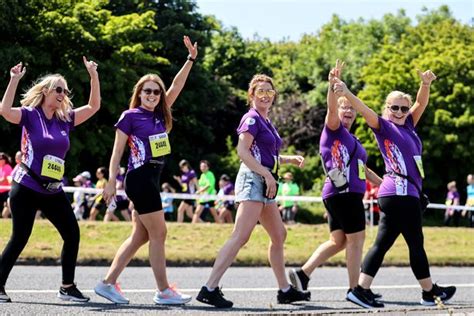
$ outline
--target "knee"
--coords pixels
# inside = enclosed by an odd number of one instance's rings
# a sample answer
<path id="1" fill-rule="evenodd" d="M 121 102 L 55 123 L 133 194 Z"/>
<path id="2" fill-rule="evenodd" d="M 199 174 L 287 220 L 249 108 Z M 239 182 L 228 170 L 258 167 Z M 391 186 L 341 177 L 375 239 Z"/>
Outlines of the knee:
<path id="1" fill-rule="evenodd" d="M 237 234 L 234 234 L 234 236 L 232 238 L 237 245 L 241 248 L 248 242 L 250 238 L 250 234 L 246 234 L 241 233 Z"/>
<path id="2" fill-rule="evenodd" d="M 285 228 L 283 227 L 273 236 L 271 236 L 271 240 L 272 246 L 274 246 L 283 247 L 286 240 L 287 234 L 287 232 Z"/>
<path id="3" fill-rule="evenodd" d="M 149 232 L 148 235 L 149 240 L 155 242 L 159 242 L 164 244 L 167 234 L 167 229 L 165 228 L 163 229 L 161 229 L 158 231 Z"/>
<path id="4" fill-rule="evenodd" d="M 339 251 L 344 250 L 347 244 L 347 239 L 344 237 L 346 236 L 342 236 L 338 238 L 331 238 L 330 241 L 331 242 L 333 247 L 337 249 Z"/>

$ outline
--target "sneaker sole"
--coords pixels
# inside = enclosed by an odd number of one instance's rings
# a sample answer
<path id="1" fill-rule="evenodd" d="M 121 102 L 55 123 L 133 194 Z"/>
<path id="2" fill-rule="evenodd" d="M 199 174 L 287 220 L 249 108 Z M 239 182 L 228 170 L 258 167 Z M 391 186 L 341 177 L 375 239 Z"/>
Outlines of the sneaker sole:
<path id="1" fill-rule="evenodd" d="M 232 303 L 228 306 L 218 306 L 211 303 L 212 302 L 204 301 L 201 297 L 197 296 L 199 297 L 196 297 L 196 300 L 200 302 L 208 305 L 213 306 L 216 308 L 224 309 L 227 308 L 231 308 L 233 307 L 233 303 Z"/>
<path id="2" fill-rule="evenodd" d="M 436 302 L 426 301 L 422 299 L 421 298 L 420 303 L 421 305 L 426 306 L 436 306 L 437 304 Z M 451 298 L 444 300 L 442 300 L 443 305 L 444 304 L 447 303 L 449 303 L 449 302 L 452 297 Z"/>
<path id="3" fill-rule="evenodd" d="M 5 300 L 1 299 L 3 300 L 0 300 L 0 304 L 5 303 L 11 303 L 12 302 L 11 299 Z"/>
<path id="4" fill-rule="evenodd" d="M 293 286 L 295 286 L 298 291 L 303 291 L 303 287 L 301 282 L 297 274 L 295 269 L 291 269 L 289 272 L 289 276 L 290 282 L 291 282 Z"/>
<path id="5" fill-rule="evenodd" d="M 57 297 L 62 300 L 66 301 L 83 302 L 87 302 L 91 299 L 90 298 L 86 298 L 82 299 L 66 295 L 60 294 L 58 294 Z"/>
<path id="6" fill-rule="evenodd" d="M 106 299 L 111 302 L 115 304 L 125 305 L 130 303 L 128 302 L 130 301 L 119 301 L 121 302 L 116 301 L 113 299 L 101 293 L 95 289 L 94 290 L 94 291 L 97 295 L 102 297 L 102 298 Z"/>
<path id="7" fill-rule="evenodd" d="M 362 307 L 369 309 L 380 308 L 384 308 L 382 307 L 375 307 L 367 304 L 361 301 L 351 292 L 346 296 L 346 300 L 351 302 Z"/>
<path id="8" fill-rule="evenodd" d="M 190 299 L 181 300 L 179 301 L 167 299 L 153 300 L 155 304 L 160 305 L 183 305 L 190 302 L 192 299 L 192 297 L 188 298 Z"/>

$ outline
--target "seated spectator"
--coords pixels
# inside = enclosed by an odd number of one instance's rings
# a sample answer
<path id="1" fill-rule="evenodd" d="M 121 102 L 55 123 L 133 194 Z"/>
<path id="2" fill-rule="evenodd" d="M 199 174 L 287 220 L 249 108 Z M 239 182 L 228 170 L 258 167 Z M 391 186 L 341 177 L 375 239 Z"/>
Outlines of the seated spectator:
<path id="1" fill-rule="evenodd" d="M 460 196 L 457 190 L 456 183 L 455 181 L 452 181 L 448 183 L 447 187 L 448 191 L 445 204 L 448 206 L 453 206 L 460 205 Z M 461 214 L 461 210 L 448 207 L 445 212 L 444 225 L 449 226 L 452 218 L 454 223 L 455 227 L 459 226 L 459 221 Z"/>
<path id="2" fill-rule="evenodd" d="M 219 218 L 219 223 L 233 223 L 233 214 L 235 210 L 235 205 L 234 201 L 230 200 L 217 200 L 215 203 Z M 219 184 L 219 189 L 218 196 L 231 195 L 235 194 L 234 190 L 234 186 L 229 176 L 224 174 L 220 177 Z"/>
<path id="3" fill-rule="evenodd" d="M 279 186 L 278 191 L 278 196 L 298 196 L 300 193 L 298 185 L 293 182 L 293 176 L 291 172 L 286 172 L 283 177 L 284 182 Z M 298 211 L 298 202 L 289 200 L 281 201 L 280 210 L 282 217 L 283 221 L 287 224 L 295 224 L 295 218 Z"/>
<path id="4" fill-rule="evenodd" d="M 169 196 L 167 196 L 162 198 L 162 204 L 166 222 L 167 221 L 171 221 L 172 219 L 173 214 L 174 210 L 173 202 L 173 198 Z M 167 193 L 174 193 L 177 191 L 168 183 L 166 182 L 162 184 L 162 192 Z"/>

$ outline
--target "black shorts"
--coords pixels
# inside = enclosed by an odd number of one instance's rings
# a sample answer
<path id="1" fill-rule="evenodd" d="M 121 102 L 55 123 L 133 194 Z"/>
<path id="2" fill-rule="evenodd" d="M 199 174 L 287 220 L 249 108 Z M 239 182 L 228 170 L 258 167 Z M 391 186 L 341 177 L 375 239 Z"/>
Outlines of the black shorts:
<path id="1" fill-rule="evenodd" d="M 215 204 L 215 201 L 209 201 L 207 202 L 200 202 L 198 203 L 202 206 L 204 206 L 204 208 L 214 208 Z"/>
<path id="2" fill-rule="evenodd" d="M 125 191 L 130 200 L 133 202 L 135 209 L 140 215 L 146 214 L 158 211 L 162 211 L 163 208 L 160 193 L 160 176 L 165 163 L 154 164 L 156 163 L 146 163 L 146 164 L 128 172 L 125 178 Z"/>
<path id="3" fill-rule="evenodd" d="M 195 203 L 195 200 L 188 199 L 190 200 L 185 200 L 181 201 L 188 205 L 194 207 Z"/>
<path id="4" fill-rule="evenodd" d="M 120 211 L 124 210 L 128 210 L 129 206 L 129 200 L 127 199 L 123 199 L 125 200 L 120 200 L 116 202 L 117 208 L 116 206 L 116 210 Z"/>
<path id="5" fill-rule="evenodd" d="M 346 193 L 341 193 L 323 200 L 325 206 L 328 212 L 328 221 L 331 232 L 340 229 L 346 234 L 356 233 L 365 230 L 365 212 L 363 202 L 363 194 L 350 192 Z"/>
<path id="6" fill-rule="evenodd" d="M 3 208 L 3 202 L 4 204 L 7 200 L 9 196 L 9 191 L 5 191 L 5 192 L 0 193 L 0 207 Z"/>

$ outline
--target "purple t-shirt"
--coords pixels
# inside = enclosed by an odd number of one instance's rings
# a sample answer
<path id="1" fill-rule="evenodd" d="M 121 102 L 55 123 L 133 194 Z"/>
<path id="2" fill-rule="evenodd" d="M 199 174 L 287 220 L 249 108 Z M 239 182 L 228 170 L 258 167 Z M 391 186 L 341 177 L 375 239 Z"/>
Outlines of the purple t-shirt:
<path id="1" fill-rule="evenodd" d="M 238 128 L 237 129 L 237 134 L 239 135 L 245 132 L 250 133 L 254 138 L 253 142 L 250 148 L 251 153 L 254 158 L 264 166 L 275 171 L 276 165 L 278 161 L 279 151 L 282 144 L 282 141 L 277 131 L 270 121 L 265 119 L 252 107 L 242 118 Z"/>
<path id="2" fill-rule="evenodd" d="M 327 177 L 323 187 L 322 194 L 323 200 L 338 194 L 347 192 L 364 193 L 366 188 L 365 175 L 365 166 L 367 159 L 367 154 L 365 150 L 358 140 L 341 124 L 334 132 L 325 125 L 320 138 L 320 150 L 325 167 L 327 171 L 337 168 L 343 170 L 349 183 L 349 187 L 343 191 L 338 191 Z M 357 147 L 349 166 L 346 166 L 354 149 L 356 145 Z"/>
<path id="3" fill-rule="evenodd" d="M 26 165 L 37 175 L 43 179 L 50 182 L 62 181 L 61 180 L 42 175 L 43 167 L 43 163 L 52 160 L 58 158 L 63 161 L 70 146 L 69 137 L 70 131 L 74 129 L 74 112 L 70 112 L 71 122 L 65 122 L 54 116 L 50 119 L 46 118 L 42 108 L 38 107 L 21 107 L 21 119 L 19 124 L 22 128 L 21 144 L 22 162 Z M 54 191 L 49 191 L 43 188 L 38 182 L 28 175 L 26 171 L 21 167 L 17 168 L 13 176 L 13 180 L 37 192 L 48 194 L 53 194 L 62 190 L 61 188 Z M 64 164 L 61 169 L 64 171 Z"/>
<path id="4" fill-rule="evenodd" d="M 192 180 L 196 178 L 196 174 L 194 170 L 193 171 L 192 169 L 187 172 L 183 173 L 181 176 L 181 181 L 182 191 L 183 193 L 187 193 L 194 194 L 196 190 L 196 188 L 194 182 L 191 182 Z"/>
<path id="5" fill-rule="evenodd" d="M 456 200 L 457 198 L 459 203 L 460 196 L 459 192 L 455 191 L 448 191 L 445 204 L 448 206 L 450 206 L 454 205 L 455 198 Z M 448 210 L 453 210 L 450 208 L 448 208 Z M 458 211 L 460 211 L 459 209 Z"/>
<path id="6" fill-rule="evenodd" d="M 231 194 L 234 190 L 234 185 L 230 182 L 224 186 L 222 190 L 224 195 L 231 195 Z M 223 203 L 225 207 L 232 206 L 234 205 L 234 201 L 227 200 Z"/>
<path id="7" fill-rule="evenodd" d="M 422 176 L 416 164 L 421 164 L 422 143 L 415 131 L 412 115 L 408 115 L 404 125 L 399 125 L 383 118 L 379 117 L 380 130 L 373 129 L 379 148 L 384 160 L 386 173 L 383 178 L 378 194 L 379 197 L 399 195 L 397 196 L 408 196 L 420 197 L 417 188 L 405 178 L 390 174 L 391 172 L 395 172 L 405 175 L 409 175 L 415 182 L 420 189 L 422 188 Z"/>
<path id="8" fill-rule="evenodd" d="M 141 107 L 135 108 L 124 111 L 115 126 L 116 127 L 128 136 L 128 144 L 130 148 L 130 153 L 128 163 L 128 171 L 133 170 L 143 165 L 153 158 L 149 137 L 155 135 L 164 135 L 166 132 L 165 122 L 160 111 L 156 114 L 152 111 L 147 110 Z"/>

